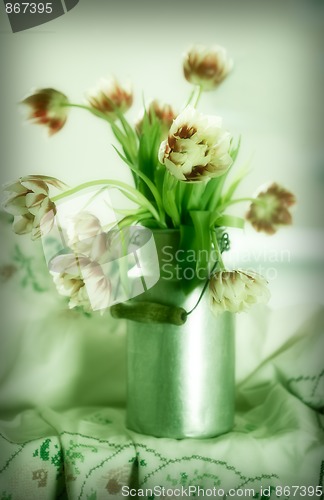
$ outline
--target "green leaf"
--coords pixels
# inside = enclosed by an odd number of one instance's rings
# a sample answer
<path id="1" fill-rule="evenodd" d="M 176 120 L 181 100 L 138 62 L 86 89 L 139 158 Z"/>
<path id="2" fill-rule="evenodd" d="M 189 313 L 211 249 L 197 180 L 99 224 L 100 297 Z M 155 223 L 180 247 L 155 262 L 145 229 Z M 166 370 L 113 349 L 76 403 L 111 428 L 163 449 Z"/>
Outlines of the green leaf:
<path id="1" fill-rule="evenodd" d="M 116 124 L 112 122 L 111 125 L 112 130 L 116 138 L 120 143 L 123 147 L 125 143 L 126 145 L 127 143 L 127 137 L 119 128 Z"/>
<path id="2" fill-rule="evenodd" d="M 155 207 L 139 190 L 131 186 L 124 182 L 118 180 L 106 179 L 102 179 L 100 180 L 88 181 L 73 188 L 62 194 L 56 196 L 52 198 L 52 201 L 56 203 L 58 201 L 69 196 L 73 195 L 78 192 L 85 189 L 89 189 L 98 186 L 106 186 L 107 189 L 112 188 L 116 188 L 121 192 L 129 199 L 137 204 L 143 208 L 147 209 L 152 215 L 159 223 L 161 227 L 165 227 L 165 223 L 161 221 L 160 216 Z"/>
<path id="3" fill-rule="evenodd" d="M 180 215 L 179 208 L 177 205 L 176 198 L 177 200 L 176 192 L 179 181 L 166 170 L 165 172 L 163 186 L 162 196 L 163 204 L 165 211 L 171 219 L 173 223 L 174 227 L 179 227 L 180 223 Z"/>
<path id="4" fill-rule="evenodd" d="M 236 176 L 233 181 L 230 185 L 221 201 L 220 200 L 220 204 L 227 204 L 232 198 L 236 190 L 245 177 L 246 177 L 251 170 L 250 166 L 249 165 L 249 160 L 242 168 L 238 174 Z"/>
<path id="5" fill-rule="evenodd" d="M 144 173 L 140 171 L 136 168 L 129 162 L 127 160 L 118 150 L 118 149 L 114 147 L 115 150 L 120 157 L 126 162 L 133 173 L 135 175 L 139 177 L 146 185 L 150 190 L 153 196 L 153 198 L 156 203 L 160 213 L 161 218 L 163 221 L 163 211 L 164 213 L 161 196 L 156 187 L 152 182 Z"/>
<path id="6" fill-rule="evenodd" d="M 239 152 L 241 144 L 241 137 L 240 135 L 237 144 L 237 146 L 232 148 L 230 151 L 230 155 L 233 161 L 233 165 L 235 162 Z"/>
<path id="7" fill-rule="evenodd" d="M 139 211 L 134 214 L 130 214 L 126 216 L 117 223 L 116 225 L 119 229 L 130 226 L 135 223 L 145 219 L 149 219 L 150 213 L 148 212 L 141 212 Z"/>
<path id="8" fill-rule="evenodd" d="M 232 169 L 238 154 L 240 148 L 241 140 L 240 136 L 237 146 L 232 148 L 230 152 L 230 155 L 233 161 L 233 162 L 229 169 L 222 175 L 216 178 L 212 178 L 208 183 L 205 191 L 202 196 L 202 206 L 207 210 L 213 211 L 221 204 L 223 204 L 223 199 L 222 194 L 225 182 L 228 176 Z M 242 179 L 237 178 L 236 181 L 238 180 L 238 184 L 233 186 L 234 189 L 232 195 L 236 188 Z M 245 173 L 242 178 L 246 175 L 246 171 Z"/>
<path id="9" fill-rule="evenodd" d="M 201 276 L 201 270 L 205 271 L 207 277 L 208 273 L 208 269 L 210 258 L 211 247 L 210 224 L 210 215 L 211 215 L 209 211 L 190 211 L 190 215 L 194 226 L 195 232 L 195 245 L 197 254 L 196 255 L 196 270 Z"/>
<path id="10" fill-rule="evenodd" d="M 132 165 L 136 162 L 136 158 L 137 154 L 136 149 L 134 150 L 134 146 L 133 141 L 128 138 L 128 136 L 123 133 L 116 124 L 112 122 L 111 125 L 112 130 L 116 138 L 121 145 L 124 152 L 126 159 L 127 157 L 127 161 L 126 163 L 130 162 Z"/>
<path id="11" fill-rule="evenodd" d="M 201 207 L 206 210 L 210 210 L 213 211 L 220 201 L 222 188 L 226 178 L 224 173 L 221 177 L 211 178 L 205 186 L 205 188 L 201 196 Z"/>
<path id="12" fill-rule="evenodd" d="M 135 132 L 128 122 L 125 117 L 122 113 L 118 111 L 117 115 L 121 122 L 128 139 L 132 145 L 137 144 L 136 134 Z"/>
<path id="13" fill-rule="evenodd" d="M 132 174 L 135 169 L 135 168 L 129 159 L 120 152 L 115 145 L 112 145 L 112 146 L 118 155 L 123 161 L 124 162 L 131 168 L 132 172 Z"/>
<path id="14" fill-rule="evenodd" d="M 109 181 L 109 185 L 116 188 L 124 194 L 127 198 L 136 203 L 142 207 L 147 209 L 158 221 L 160 221 L 160 217 L 154 206 L 147 200 L 147 198 L 136 189 L 121 181 L 114 181 Z"/>
<path id="15" fill-rule="evenodd" d="M 139 138 L 138 163 L 139 169 L 141 171 L 156 185 L 158 180 L 160 180 L 159 172 L 157 172 L 159 163 L 158 160 L 158 151 L 161 140 L 161 129 L 160 124 L 153 112 L 151 112 L 149 116 L 145 110 L 142 122 L 142 127 L 141 134 Z M 144 194 L 146 192 L 144 186 Z M 158 179 L 156 176 L 158 173 Z"/>

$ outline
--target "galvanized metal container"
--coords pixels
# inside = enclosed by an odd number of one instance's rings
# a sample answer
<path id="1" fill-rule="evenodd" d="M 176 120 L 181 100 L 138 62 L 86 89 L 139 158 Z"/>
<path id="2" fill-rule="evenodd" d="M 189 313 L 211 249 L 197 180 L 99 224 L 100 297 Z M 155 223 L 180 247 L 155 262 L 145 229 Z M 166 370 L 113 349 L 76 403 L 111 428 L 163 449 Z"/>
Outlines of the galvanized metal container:
<path id="1" fill-rule="evenodd" d="M 178 326 L 166 323 L 144 323 L 128 320 L 128 345 L 127 349 L 128 365 L 127 426 L 134 431 L 159 437 L 182 438 L 190 437 L 199 438 L 207 438 L 227 432 L 232 428 L 234 419 L 234 316 L 226 312 L 216 318 L 209 309 L 207 291 L 196 309 L 189 315 L 185 324 Z M 176 252 L 179 244 L 179 232 L 172 231 L 156 231 L 154 235 L 158 251 L 161 269 L 161 277 L 154 287 L 139 296 L 136 300 L 153 302 L 184 307 L 189 312 L 197 302 L 205 282 L 201 282 L 189 294 L 181 279 L 167 279 L 166 274 L 163 270 L 163 247 L 168 246 L 168 252 Z"/>

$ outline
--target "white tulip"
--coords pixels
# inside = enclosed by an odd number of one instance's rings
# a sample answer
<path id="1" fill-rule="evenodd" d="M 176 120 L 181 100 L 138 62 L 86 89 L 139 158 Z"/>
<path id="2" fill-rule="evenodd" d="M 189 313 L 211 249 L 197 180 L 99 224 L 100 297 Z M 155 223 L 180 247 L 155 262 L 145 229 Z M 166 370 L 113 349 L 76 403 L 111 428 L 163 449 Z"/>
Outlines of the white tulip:
<path id="1" fill-rule="evenodd" d="M 257 195 L 255 201 L 252 202 L 246 215 L 246 219 L 249 221 L 256 231 L 260 232 L 264 232 L 268 234 L 273 234 L 282 226 L 292 225 L 292 216 L 289 210 L 291 206 L 296 203 L 296 199 L 293 193 L 290 192 L 276 183 L 272 183 L 272 184 L 261 189 Z"/>
<path id="2" fill-rule="evenodd" d="M 210 305 L 212 310 L 215 315 L 219 314 L 225 311 L 236 313 L 248 310 L 251 305 L 258 303 L 266 303 L 270 297 L 270 293 L 267 286 L 267 281 L 260 275 L 250 271 L 236 270 L 234 271 L 220 271 L 213 274 L 209 283 L 209 289 Z"/>
<path id="3" fill-rule="evenodd" d="M 65 185 L 57 179 L 51 177 L 38 175 L 29 175 L 5 186 L 4 189 L 11 194 L 4 206 L 5 210 L 15 216 L 14 219 L 13 230 L 18 234 L 22 234 L 31 233 L 31 238 L 34 240 L 48 233 L 51 229 L 53 225 L 56 212 L 55 204 L 49 198 L 49 184 L 59 189 L 63 189 Z"/>
<path id="4" fill-rule="evenodd" d="M 232 163 L 232 159 L 229 153 L 231 138 L 230 134 L 222 128 L 222 119 L 217 116 L 210 116 L 201 114 L 189 105 L 174 121 L 169 132 L 168 139 L 162 142 L 159 152 L 159 159 L 166 167 L 178 180 L 187 181 L 200 181 L 212 177 L 216 177 L 225 173 Z"/>
<path id="5" fill-rule="evenodd" d="M 111 285 L 110 280 L 106 277 L 100 264 L 92 261 L 88 258 L 84 256 L 78 256 L 74 254 L 65 254 L 54 257 L 50 264 L 50 271 L 57 289 L 61 295 L 69 297 L 69 308 L 79 307 L 83 307 L 85 311 L 100 310 L 104 310 L 110 306 L 111 296 Z"/>
<path id="6" fill-rule="evenodd" d="M 88 257 L 94 261 L 102 261 L 109 256 L 107 256 L 110 244 L 107 233 L 104 233 L 99 219 L 94 215 L 88 212 L 84 211 L 68 219 L 67 230 L 68 244 L 76 254 L 81 254 Z"/>
<path id="7" fill-rule="evenodd" d="M 183 66 L 185 78 L 191 83 L 200 86 L 204 91 L 212 90 L 218 86 L 226 77 L 233 67 L 233 61 L 228 57 L 226 49 L 220 46 L 215 46 L 210 48 L 202 46 L 195 46 L 188 51 L 184 58 Z"/>
<path id="8" fill-rule="evenodd" d="M 133 102 L 133 93 L 130 84 L 121 85 L 114 77 L 107 80 L 101 79 L 96 89 L 93 90 L 88 97 L 88 101 L 91 107 L 105 114 L 112 121 L 118 118 L 116 112 L 125 113 L 130 108 Z"/>

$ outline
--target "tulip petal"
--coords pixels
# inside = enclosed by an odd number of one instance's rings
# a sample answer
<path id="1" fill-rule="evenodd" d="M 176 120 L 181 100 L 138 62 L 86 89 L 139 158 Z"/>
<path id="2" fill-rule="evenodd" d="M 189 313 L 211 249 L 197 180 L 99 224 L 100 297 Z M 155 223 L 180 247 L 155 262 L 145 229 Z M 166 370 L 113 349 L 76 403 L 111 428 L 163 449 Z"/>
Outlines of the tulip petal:
<path id="1" fill-rule="evenodd" d="M 41 205 L 44 201 L 44 200 L 48 199 L 46 195 L 42 194 L 37 194 L 33 192 L 26 194 L 25 199 L 26 207 L 28 208 L 29 212 L 35 216 L 36 216 L 39 210 Z"/>
<path id="2" fill-rule="evenodd" d="M 25 177 L 21 178 L 21 181 L 25 183 L 25 182 L 32 181 L 41 181 L 44 183 L 49 184 L 58 189 L 63 190 L 69 187 L 62 181 L 54 177 L 42 175 L 30 175 Z"/>
<path id="3" fill-rule="evenodd" d="M 27 178 L 22 178 L 21 181 L 22 185 L 28 189 L 28 190 L 33 192 L 39 194 L 47 195 L 49 191 L 48 187 L 45 182 L 39 179 Z"/>
<path id="4" fill-rule="evenodd" d="M 4 191 L 12 192 L 15 193 L 20 194 L 27 193 L 27 189 L 22 185 L 20 181 L 15 181 L 4 185 L 3 187 Z"/>
<path id="5" fill-rule="evenodd" d="M 166 166 L 177 179 L 192 182 L 204 181 L 207 177 L 216 177 L 222 175 L 226 172 L 233 162 L 229 153 L 231 141 L 229 133 L 221 128 L 222 120 L 220 117 L 211 117 L 200 113 L 191 106 L 188 106 L 173 122 L 169 132 L 168 139 L 161 144 L 159 151 L 159 161 Z"/>
<path id="6" fill-rule="evenodd" d="M 215 315 L 227 311 L 234 313 L 245 311 L 252 305 L 258 303 L 266 303 L 270 297 L 270 293 L 268 289 L 266 280 L 260 275 L 251 271 L 244 271 L 239 270 L 235 271 L 219 271 L 213 274 L 209 283 L 209 295 L 211 308 Z"/>
<path id="7" fill-rule="evenodd" d="M 23 194 L 21 195 L 17 195 L 12 197 L 8 199 L 4 205 L 5 210 L 12 214 L 13 215 L 24 215 L 29 213 L 27 206 L 26 208 L 26 204 L 25 195 Z"/>
<path id="8" fill-rule="evenodd" d="M 15 217 L 13 224 L 13 230 L 15 233 L 20 235 L 29 233 L 32 231 L 33 223 L 33 217 L 31 217 L 27 215 L 28 216 L 22 216 Z"/>
<path id="9" fill-rule="evenodd" d="M 55 211 L 52 207 L 52 203 L 46 197 L 36 213 L 33 226 L 36 234 L 44 235 L 49 233 L 53 226 L 55 217 Z"/>

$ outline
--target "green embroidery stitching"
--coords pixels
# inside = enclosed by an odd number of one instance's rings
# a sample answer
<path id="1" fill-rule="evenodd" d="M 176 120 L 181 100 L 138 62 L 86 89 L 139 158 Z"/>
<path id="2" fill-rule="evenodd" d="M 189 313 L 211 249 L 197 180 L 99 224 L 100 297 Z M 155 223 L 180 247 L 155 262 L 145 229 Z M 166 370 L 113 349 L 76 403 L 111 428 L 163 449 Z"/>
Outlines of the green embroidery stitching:
<path id="1" fill-rule="evenodd" d="M 148 448 L 145 444 L 139 443 L 130 443 L 130 446 L 137 448 L 143 448 L 146 452 L 151 454 L 155 456 L 157 458 L 164 462 L 166 462 L 168 459 L 155 450 L 151 448 Z"/>
<path id="2" fill-rule="evenodd" d="M 42 444 L 40 447 L 40 458 L 44 461 L 48 461 L 49 459 L 49 445 L 51 442 L 51 440 L 50 439 L 46 439 Z"/>
<path id="3" fill-rule="evenodd" d="M 98 453 L 98 449 L 94 446 L 75 442 L 72 440 L 69 441 L 70 446 L 65 450 L 64 457 L 65 465 L 70 465 L 74 466 L 74 472 L 78 475 L 80 474 L 80 470 L 77 464 L 78 460 L 83 463 L 85 458 L 83 453 L 77 450 L 83 449 L 90 450 L 94 453 Z"/>
<path id="4" fill-rule="evenodd" d="M 238 485 L 236 489 L 242 488 L 242 487 L 251 482 L 252 483 L 256 481 L 264 481 L 262 480 L 267 479 L 271 480 L 274 479 L 274 478 L 279 480 L 280 479 L 278 475 L 276 474 L 261 474 L 261 475 L 253 477 L 246 478 L 246 480 L 240 484 Z"/>
<path id="5" fill-rule="evenodd" d="M 193 455 L 191 456 L 185 456 L 180 458 L 172 459 L 167 460 L 164 464 L 160 465 L 157 469 L 152 471 L 145 476 L 141 484 L 142 485 L 151 477 L 164 468 L 170 464 L 174 464 L 184 462 L 188 462 L 197 459 L 205 462 L 223 466 L 228 470 L 231 470 L 242 479 L 246 479 L 246 477 L 242 475 L 243 474 L 232 466 L 228 465 L 227 462 L 213 459 L 197 455 Z"/>
<path id="6" fill-rule="evenodd" d="M 103 460 L 89 471 L 86 475 L 81 488 L 80 494 L 78 498 L 82 497 L 86 483 L 94 471 L 100 469 L 103 465 L 112 460 L 123 451 L 129 449 L 139 448 L 155 457 L 159 459 L 161 463 L 155 470 L 148 473 L 144 478 L 141 483 L 142 484 L 148 481 L 148 479 L 167 466 L 174 464 L 180 464 L 184 465 L 184 462 L 189 462 L 192 460 L 198 460 L 208 463 L 218 465 L 235 474 L 242 481 L 237 488 L 240 488 L 250 482 L 260 481 L 266 479 L 280 478 L 275 474 L 264 474 L 254 477 L 246 477 L 238 470 L 224 461 L 211 459 L 212 458 L 196 455 L 183 457 L 170 460 L 154 450 L 141 443 L 129 442 L 123 445 L 81 434 L 64 431 L 59 434 L 61 435 L 77 436 L 83 438 L 94 440 L 98 443 L 104 443 L 116 451 L 109 457 Z M 42 460 L 52 463 L 62 474 L 63 468 L 63 454 L 57 445 L 54 445 L 55 453 L 51 452 L 51 439 L 47 438 L 41 444 L 38 449 L 34 450 L 33 456 L 38 457 Z M 71 439 L 69 443 L 69 446 L 64 455 L 65 465 L 73 465 L 75 468 L 73 472 L 80 474 L 78 463 L 84 461 L 84 455 L 81 448 L 91 449 L 95 453 L 98 451 L 96 446 L 91 445 L 79 444 Z M 206 479 L 213 481 L 219 486 L 219 477 L 213 474 L 199 474 L 197 470 L 191 480 L 199 483 L 199 486 Z M 139 451 L 128 462 L 133 464 L 136 469 L 147 466 L 147 460 L 140 457 Z M 182 470 L 179 474 L 177 480 L 181 485 L 189 484 L 190 477 L 187 472 Z M 87 494 L 89 499 L 95 500 L 97 493 L 93 491 Z M 24 445 L 14 455 L 10 460 L 22 450 Z M 176 480 L 169 475 L 169 482 Z M 33 442 L 36 440 L 31 440 L 27 442 Z"/>
<path id="7" fill-rule="evenodd" d="M 22 444 L 24 445 L 21 445 L 20 449 L 18 450 L 14 453 L 11 456 L 6 462 L 4 466 L 0 469 L 0 473 L 1 473 L 5 470 L 18 454 L 20 454 L 23 449 L 24 448 L 26 443 Z"/>
<path id="8" fill-rule="evenodd" d="M 139 459 L 139 452 L 136 452 L 136 456 L 130 459 L 129 462 L 130 463 L 135 463 L 133 464 L 137 467 L 140 466 L 147 466 L 147 464 L 145 460 L 143 459 Z"/>
<path id="9" fill-rule="evenodd" d="M 120 447 L 121 448 L 117 450 L 110 456 L 103 460 L 98 464 L 94 467 L 90 469 L 88 473 L 86 475 L 81 487 L 80 493 L 78 497 L 78 500 L 82 498 L 84 488 L 88 478 L 90 477 L 95 470 L 100 469 L 103 465 L 117 456 L 122 450 L 130 447 L 130 443 Z"/>
<path id="10" fill-rule="evenodd" d="M 51 457 L 50 450 L 51 439 L 47 437 L 42 443 L 39 448 L 34 451 L 33 457 L 38 457 L 44 461 L 50 461 L 54 466 L 57 470 L 57 477 L 61 476 L 64 466 L 74 466 L 74 472 L 78 475 L 80 474 L 80 470 L 77 464 L 79 462 L 84 462 L 84 455 L 79 449 L 89 449 L 96 454 L 98 450 L 95 446 L 81 443 L 74 442 L 73 440 L 70 440 L 69 445 L 64 454 L 61 449 L 59 449 L 58 445 L 54 445 L 54 447 L 57 451 Z"/>
<path id="11" fill-rule="evenodd" d="M 263 500 L 270 498 L 272 495 L 272 493 L 275 493 L 276 489 L 274 486 L 269 486 L 270 493 L 270 497 L 268 494 L 262 494 L 259 492 L 256 493 L 252 498 Z"/>
<path id="12" fill-rule="evenodd" d="M 237 488 L 239 488 L 246 484 L 250 482 L 254 482 L 258 480 L 268 479 L 272 479 L 274 478 L 279 479 L 278 475 L 274 474 L 263 474 L 259 476 L 247 478 L 238 470 L 233 466 L 231 466 L 225 461 L 216 460 L 211 458 L 197 455 L 190 456 L 186 456 L 179 458 L 175 459 L 171 459 L 146 475 L 143 480 L 140 484 L 141 488 L 148 480 L 148 479 L 169 465 L 178 463 L 187 462 L 197 459 L 203 462 L 212 464 L 219 465 L 226 468 L 226 470 L 233 471 L 234 474 L 240 478 L 242 482 Z"/>
<path id="13" fill-rule="evenodd" d="M 316 375 L 299 375 L 301 376 L 291 378 L 287 380 L 287 385 L 290 391 L 298 397 L 303 403 L 312 407 L 314 406 L 314 400 L 311 399 L 315 397 L 321 378 L 324 376 L 324 370 Z M 297 390 L 297 395 L 296 390 L 293 389 L 293 385 L 297 386 L 299 384 L 304 382 L 313 382 L 313 385 L 311 387 L 307 396 L 300 395 L 300 391 Z"/>
<path id="14" fill-rule="evenodd" d="M 56 444 L 55 447 L 58 450 L 56 454 L 51 458 L 51 463 L 56 467 L 58 475 L 57 477 L 60 476 L 63 470 L 64 466 L 63 453 L 61 449 L 58 449 L 58 446 Z"/>
<path id="15" fill-rule="evenodd" d="M 32 263 L 36 259 L 33 257 L 27 257 L 22 251 L 19 246 L 20 245 L 15 245 L 14 250 L 13 257 L 13 261 L 19 266 L 21 271 L 24 272 L 21 282 L 22 287 L 25 287 L 29 285 L 33 288 L 34 291 L 39 292 L 43 292 L 47 290 L 47 289 L 40 285 L 38 280 L 35 276 L 32 267 Z"/>
<path id="16" fill-rule="evenodd" d="M 39 457 L 43 461 L 49 461 L 56 469 L 57 473 L 56 477 L 57 479 L 62 476 L 64 467 L 62 450 L 55 444 L 54 447 L 57 451 L 51 457 L 50 452 L 50 445 L 52 441 L 49 437 L 42 442 L 39 448 L 34 451 L 33 457 Z"/>
<path id="17" fill-rule="evenodd" d="M 75 432 L 65 431 L 63 431 L 57 435 L 61 437 L 65 435 L 71 436 L 75 436 L 81 438 L 89 439 L 90 440 L 94 440 L 98 443 L 108 444 L 107 445 L 116 449 L 123 448 L 121 447 L 125 446 L 118 443 L 114 443 L 110 441 L 107 439 L 102 439 L 87 435 Z"/>
<path id="18" fill-rule="evenodd" d="M 199 474 L 199 471 L 197 469 L 193 471 L 193 476 L 191 477 L 185 472 L 181 472 L 178 477 L 172 478 L 169 473 L 165 481 L 170 483 L 174 487 L 179 485 L 185 487 L 191 486 L 195 486 L 200 487 L 201 490 L 204 490 L 204 480 L 211 480 L 211 485 L 217 487 L 221 485 L 220 477 L 211 473 L 205 473 Z M 195 494 L 192 495 L 195 496 Z"/>

